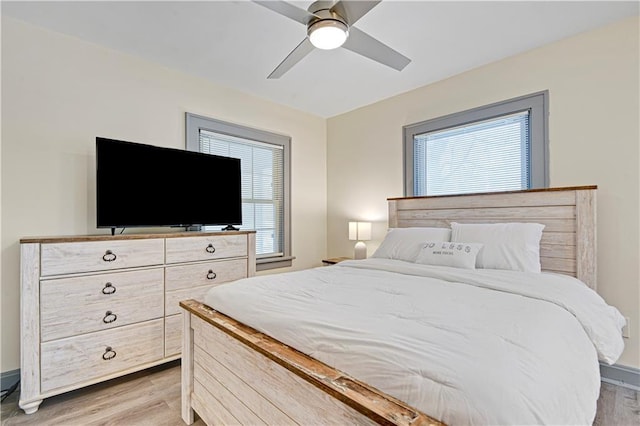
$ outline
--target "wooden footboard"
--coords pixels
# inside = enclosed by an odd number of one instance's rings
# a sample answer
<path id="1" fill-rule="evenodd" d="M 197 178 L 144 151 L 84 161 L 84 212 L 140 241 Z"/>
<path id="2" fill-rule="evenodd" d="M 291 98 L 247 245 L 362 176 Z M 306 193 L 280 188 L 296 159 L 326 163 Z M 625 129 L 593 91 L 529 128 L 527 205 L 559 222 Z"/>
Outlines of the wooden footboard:
<path id="1" fill-rule="evenodd" d="M 194 411 L 209 425 L 218 424 L 374 424 L 397 425 L 443 425 L 441 423 L 400 401 L 378 390 L 277 341 L 194 300 L 180 302 L 183 311 L 182 390 L 182 418 L 188 424 L 194 423 Z"/>

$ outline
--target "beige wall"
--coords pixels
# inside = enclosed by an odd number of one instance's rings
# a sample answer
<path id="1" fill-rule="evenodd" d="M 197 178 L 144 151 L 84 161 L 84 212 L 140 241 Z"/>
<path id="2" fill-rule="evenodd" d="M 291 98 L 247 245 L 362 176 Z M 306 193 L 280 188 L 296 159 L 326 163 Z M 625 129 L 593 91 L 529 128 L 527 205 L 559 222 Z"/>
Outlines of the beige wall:
<path id="1" fill-rule="evenodd" d="M 107 233 L 95 228 L 95 136 L 102 136 L 178 148 L 184 148 L 184 113 L 189 112 L 292 136 L 292 223 L 294 270 L 319 265 L 326 254 L 326 120 L 225 88 L 104 48 L 2 17 L 2 210 L 2 349 L 1 372 L 19 368 L 19 239 L 24 236 Z"/>
<path id="2" fill-rule="evenodd" d="M 375 220 L 373 240 L 368 245 L 371 254 L 385 234 L 387 213 L 386 197 L 403 196 L 402 126 L 538 91 L 550 90 L 550 180 L 552 186 L 598 185 L 598 282 L 600 295 L 631 319 L 631 339 L 625 339 L 626 349 L 618 363 L 640 368 L 640 276 L 638 266 L 640 255 L 640 205 L 639 56 L 639 21 L 637 17 L 487 65 L 328 120 L 328 252 L 330 256 L 353 255 L 353 242 L 347 241 L 347 222 L 350 218 Z"/>

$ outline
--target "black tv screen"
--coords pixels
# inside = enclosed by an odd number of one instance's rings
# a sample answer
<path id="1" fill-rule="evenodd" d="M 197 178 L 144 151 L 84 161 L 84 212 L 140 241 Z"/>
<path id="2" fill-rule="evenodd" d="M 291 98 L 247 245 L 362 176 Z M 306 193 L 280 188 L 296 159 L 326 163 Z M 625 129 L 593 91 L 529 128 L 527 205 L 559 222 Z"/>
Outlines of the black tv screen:
<path id="1" fill-rule="evenodd" d="M 238 159 L 97 137 L 96 142 L 97 189 L 97 228 L 212 225 L 238 225 L 242 223 L 240 159 Z"/>

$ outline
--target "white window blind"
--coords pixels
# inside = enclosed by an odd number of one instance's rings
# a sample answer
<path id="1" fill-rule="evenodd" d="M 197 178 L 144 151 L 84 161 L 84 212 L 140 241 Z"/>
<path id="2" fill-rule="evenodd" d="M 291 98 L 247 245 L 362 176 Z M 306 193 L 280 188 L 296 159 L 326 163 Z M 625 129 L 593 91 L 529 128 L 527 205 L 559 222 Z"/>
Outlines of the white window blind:
<path id="1" fill-rule="evenodd" d="M 403 127 L 404 173 L 405 196 L 432 196 L 456 194 L 507 191 L 549 187 L 548 157 L 548 91 L 543 91 L 431 119 Z"/>
<path id="2" fill-rule="evenodd" d="M 200 152 L 241 159 L 241 164 L 243 221 L 241 229 L 254 229 L 256 233 L 256 257 L 263 257 L 282 256 L 284 243 L 284 150 L 282 146 L 254 141 L 201 129 L 199 129 L 199 148 Z"/>
<path id="3" fill-rule="evenodd" d="M 466 125 L 414 135 L 413 141 L 414 159 L 414 195 L 437 195 L 516 190 L 529 188 L 529 159 L 530 143 L 529 120 L 529 110 Z"/>

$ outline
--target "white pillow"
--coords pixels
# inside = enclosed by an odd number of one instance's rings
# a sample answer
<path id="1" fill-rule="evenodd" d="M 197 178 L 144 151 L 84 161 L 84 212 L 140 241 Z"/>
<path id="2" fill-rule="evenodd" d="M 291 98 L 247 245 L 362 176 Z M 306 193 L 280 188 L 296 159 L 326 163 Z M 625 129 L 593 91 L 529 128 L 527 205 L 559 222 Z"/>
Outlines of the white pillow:
<path id="1" fill-rule="evenodd" d="M 529 272 L 540 272 L 540 242 L 544 225 L 535 223 L 507 223 L 485 224 L 463 224 L 452 222 L 452 242 L 471 242 L 484 244 L 476 259 L 476 267 L 490 269 L 502 269 Z"/>
<path id="2" fill-rule="evenodd" d="M 372 256 L 374 258 L 384 258 L 400 260 L 411 262 L 415 261 L 424 243 L 430 241 L 450 241 L 451 230 L 447 228 L 438 228 L 414 227 L 412 228 L 390 228 L 381 244 Z"/>
<path id="3" fill-rule="evenodd" d="M 475 269 L 476 265 L 476 258 L 483 245 L 478 243 L 444 242 L 426 242 L 423 246 L 417 258 L 415 263 L 439 266 L 445 266 L 468 269 Z"/>

